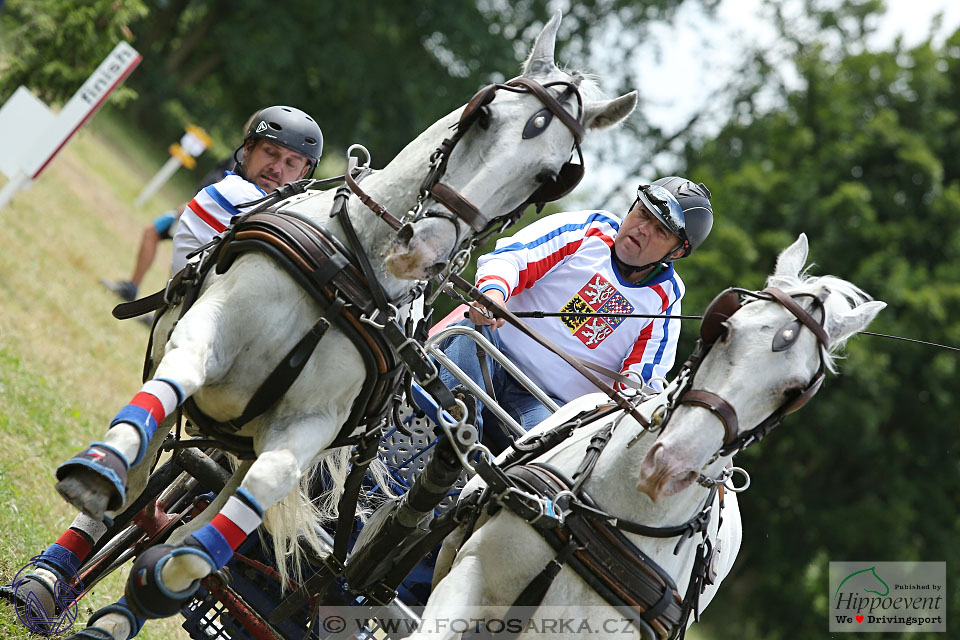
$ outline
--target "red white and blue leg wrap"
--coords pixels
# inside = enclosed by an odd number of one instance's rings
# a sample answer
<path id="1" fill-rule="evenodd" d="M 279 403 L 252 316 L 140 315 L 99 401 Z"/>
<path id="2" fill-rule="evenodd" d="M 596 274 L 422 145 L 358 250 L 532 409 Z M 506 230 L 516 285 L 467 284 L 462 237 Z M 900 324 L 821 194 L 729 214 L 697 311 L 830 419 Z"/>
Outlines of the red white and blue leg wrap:
<path id="1" fill-rule="evenodd" d="M 241 487 L 229 499 L 212 521 L 187 538 L 185 544 L 202 548 L 209 555 L 214 571 L 224 566 L 231 558 L 235 549 L 262 523 L 263 510 L 255 498 L 247 491 Z"/>
<path id="2" fill-rule="evenodd" d="M 107 525 L 81 513 L 75 519 L 69 528 L 63 532 L 57 540 L 41 554 L 37 560 L 37 565 L 52 571 L 63 581 L 69 582 L 89 555 L 93 547 L 107 530 Z"/>
<path id="3" fill-rule="evenodd" d="M 140 463 L 144 456 L 148 445 L 158 427 L 166 417 L 175 411 L 184 400 L 182 391 L 176 383 L 170 380 L 161 378 L 155 378 L 145 383 L 129 404 L 120 411 L 109 424 L 111 428 L 121 423 L 129 424 L 139 431 L 141 438 L 139 450 L 135 460 L 131 461 L 130 466 L 134 466 Z"/>
<path id="4" fill-rule="evenodd" d="M 192 597 L 199 585 L 199 579 L 182 592 L 172 592 L 163 583 L 162 570 L 167 562 L 180 555 L 196 555 L 209 562 L 212 572 L 222 568 L 232 556 L 234 550 L 262 521 L 263 512 L 255 498 L 241 487 L 227 502 L 221 511 L 212 521 L 187 538 L 180 548 L 162 544 L 149 548 L 137 559 L 127 581 L 125 597 L 134 613 L 145 618 L 165 617 L 176 613 Z"/>

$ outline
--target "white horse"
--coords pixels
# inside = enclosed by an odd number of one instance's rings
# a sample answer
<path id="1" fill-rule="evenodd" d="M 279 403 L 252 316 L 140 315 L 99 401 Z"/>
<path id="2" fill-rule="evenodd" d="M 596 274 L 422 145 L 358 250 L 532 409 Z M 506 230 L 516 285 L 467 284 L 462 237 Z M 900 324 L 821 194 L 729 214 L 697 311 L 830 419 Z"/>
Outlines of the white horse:
<path id="1" fill-rule="evenodd" d="M 648 433 L 628 414 L 616 428 L 583 487 L 605 513 L 658 528 L 685 523 L 703 507 L 710 490 L 699 483 L 723 478 L 735 451 L 719 454 L 722 448 L 775 412 L 797 390 L 805 389 L 826 368 L 833 371 L 833 353 L 852 335 L 864 328 L 886 304 L 874 301 L 852 284 L 829 276 L 816 278 L 800 273 L 807 256 L 807 239 L 803 235 L 781 254 L 768 284 L 794 296 L 812 294 L 822 300 L 826 345 L 810 331 L 792 322 L 795 317 L 776 301 L 750 301 L 721 325 L 716 317 L 714 329 L 723 333 L 701 364 L 691 387 L 712 392 L 733 406 L 741 426 L 729 434 L 717 413 L 698 403 L 677 405 L 659 435 Z M 478 526 L 465 543 L 463 527 L 446 538 L 437 566 L 434 589 L 424 612 L 420 629 L 411 639 L 459 636 L 450 621 L 497 620 L 497 625 L 512 624 L 504 615 L 523 589 L 557 554 L 523 519 L 504 508 Z M 565 565 L 546 593 L 529 629 L 545 629 L 547 622 L 569 633 L 551 633 L 549 637 L 594 637 L 603 628 L 606 637 L 647 637 L 631 624 L 619 624 L 625 617 L 595 592 L 579 575 Z M 706 608 L 731 568 L 740 546 L 741 530 L 736 494 L 727 490 L 721 515 L 718 495 L 714 502 L 707 536 L 711 542 L 715 577 L 699 598 L 699 610 Z M 681 597 L 687 592 L 699 535 L 684 543 L 679 554 L 673 555 L 678 538 L 659 539 L 627 533 L 628 538 L 672 577 Z M 573 437 L 539 459 L 571 476 L 582 460 L 589 440 L 606 423 L 606 419 L 577 431 Z M 540 433 L 605 400 L 594 395 L 575 400 L 530 433 Z M 641 414 L 649 419 L 678 388 L 679 377 L 665 391 L 640 405 Z M 777 333 L 788 334 L 793 347 L 775 352 L 771 347 Z M 661 638 L 681 628 L 672 629 L 654 625 L 654 634 Z M 483 484 L 475 477 L 461 495 L 465 496 Z"/>
<path id="2" fill-rule="evenodd" d="M 285 270 L 263 253 L 244 253 L 221 275 L 210 274 L 198 299 L 171 329 L 181 309 L 169 309 L 154 331 L 156 369 L 138 396 L 118 417 L 102 441 L 61 469 L 58 490 L 70 503 L 96 519 L 115 509 L 126 483 L 128 503 L 144 485 L 147 468 L 166 433 L 176 407 L 189 397 L 209 417 L 223 422 L 238 417 L 270 371 L 319 320 L 322 309 Z M 206 513 L 204 520 L 175 536 L 178 543 L 189 533 L 196 537 L 155 559 L 156 564 L 135 566 L 128 585 L 128 599 L 140 592 L 138 609 L 149 617 L 167 615 L 196 588 L 199 580 L 224 563 L 240 540 L 258 526 L 264 511 L 294 491 L 302 477 L 319 463 L 347 419 L 365 378 L 364 363 L 352 342 L 334 326 L 326 333 L 298 378 L 274 406 L 244 426 L 238 435 L 252 438 L 257 459 L 242 464 L 226 489 Z M 539 120 L 543 135 L 528 136 L 525 127 L 545 105 L 532 93 L 501 90 L 485 105 L 482 124 L 470 128 L 450 155 L 442 181 L 491 218 L 515 209 L 543 182 L 554 178 L 570 158 L 575 138 L 562 118 Z M 348 207 L 377 279 L 390 300 L 398 298 L 445 267 L 458 245 L 473 232 L 462 222 L 451 219 L 441 204 L 428 196 L 421 210 L 447 217 L 422 217 L 399 236 L 353 196 Z M 393 213 L 407 212 L 417 204 L 418 190 L 427 173 L 430 156 L 458 123 L 460 108 L 427 129 L 382 170 L 362 181 L 362 189 Z M 560 70 L 554 62 L 555 39 L 561 17 L 558 12 L 543 29 L 523 70 L 523 78 L 545 84 L 556 82 L 579 84 L 584 77 Z M 627 117 L 636 105 L 636 91 L 611 100 L 583 100 L 580 122 L 587 130 L 608 127 Z M 327 192 L 300 196 L 283 208 L 313 221 L 347 244 L 342 227 L 329 219 L 334 194 Z M 96 637 L 127 640 L 133 619 L 115 610 L 96 617 Z M 561 98 L 564 108 L 578 118 L 577 96 L 567 92 Z M 162 594 L 173 595 L 163 604 L 152 605 Z M 123 477 L 127 462 L 132 467 L 128 479 Z"/>

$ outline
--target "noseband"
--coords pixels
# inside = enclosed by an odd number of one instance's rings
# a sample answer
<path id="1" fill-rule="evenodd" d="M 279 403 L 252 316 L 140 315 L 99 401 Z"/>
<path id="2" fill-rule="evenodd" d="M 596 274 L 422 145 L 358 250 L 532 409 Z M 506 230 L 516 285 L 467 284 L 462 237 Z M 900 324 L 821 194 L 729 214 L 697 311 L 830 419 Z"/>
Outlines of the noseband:
<path id="1" fill-rule="evenodd" d="M 785 416 L 800 409 L 817 393 L 825 377 L 825 363 L 822 350 L 828 347 L 829 338 L 823 326 L 825 315 L 822 298 L 811 294 L 798 294 L 813 298 L 822 315 L 819 322 L 790 296 L 777 288 L 769 287 L 760 292 L 736 288 L 727 289 L 714 298 L 705 311 L 695 351 L 684 364 L 679 375 L 681 383 L 669 397 L 663 424 L 664 429 L 677 406 L 684 404 L 691 404 L 705 408 L 714 413 L 724 426 L 725 432 L 724 443 L 715 457 L 734 454 L 759 441 L 780 424 Z M 814 333 L 819 344 L 820 365 L 810 382 L 759 424 L 741 434 L 735 408 L 722 397 L 708 390 L 693 388 L 696 373 L 712 347 L 727 331 L 725 321 L 741 308 L 740 294 L 759 299 L 779 303 L 794 316 L 778 329 L 771 344 L 771 350 L 775 352 L 787 350 L 794 345 L 804 326 Z"/>

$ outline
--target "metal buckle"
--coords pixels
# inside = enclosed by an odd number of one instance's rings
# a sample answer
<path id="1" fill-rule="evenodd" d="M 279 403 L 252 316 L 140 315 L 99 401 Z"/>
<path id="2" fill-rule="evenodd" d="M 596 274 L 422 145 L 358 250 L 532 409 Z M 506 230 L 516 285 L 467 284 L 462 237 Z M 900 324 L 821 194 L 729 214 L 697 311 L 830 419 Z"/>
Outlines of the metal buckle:
<path id="1" fill-rule="evenodd" d="M 527 493 L 515 487 L 507 487 L 505 491 L 501 492 L 496 499 L 496 504 L 511 510 L 511 512 L 516 513 L 509 505 L 504 502 L 506 496 L 513 494 L 519 497 L 526 506 L 531 506 L 530 502 L 536 505 L 538 513 L 531 520 L 517 514 L 532 526 L 542 518 L 549 517 L 562 523 L 562 514 L 559 518 L 555 509 L 553 508 L 554 502 L 548 498 L 542 498 Z"/>
<path id="2" fill-rule="evenodd" d="M 394 322 L 400 313 L 397 307 L 390 303 L 388 303 L 388 309 L 391 314 L 387 318 L 383 324 L 379 324 L 374 320 L 381 315 L 382 311 L 380 308 L 377 308 L 372 316 L 365 314 L 360 316 L 359 320 L 382 331 L 386 326 L 386 322 Z"/>
<path id="3" fill-rule="evenodd" d="M 377 582 L 366 593 L 367 597 L 378 605 L 386 607 L 397 597 L 398 592 L 381 582 Z"/>
<path id="4" fill-rule="evenodd" d="M 183 275 L 177 284 L 176 288 L 173 287 L 175 278 L 170 278 L 168 281 L 164 291 L 164 302 L 169 306 L 173 306 L 179 303 L 183 297 L 178 291 L 179 287 L 195 284 L 199 281 L 199 270 L 196 262 L 191 261 L 186 264 L 183 271 Z"/>

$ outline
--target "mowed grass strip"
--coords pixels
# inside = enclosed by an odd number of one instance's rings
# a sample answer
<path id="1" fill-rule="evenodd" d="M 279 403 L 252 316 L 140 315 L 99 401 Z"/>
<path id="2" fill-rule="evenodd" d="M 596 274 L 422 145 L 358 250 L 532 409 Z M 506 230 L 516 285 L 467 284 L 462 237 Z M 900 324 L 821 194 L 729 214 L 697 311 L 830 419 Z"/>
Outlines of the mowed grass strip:
<path id="1" fill-rule="evenodd" d="M 138 391 L 148 329 L 137 321 L 116 321 L 109 313 L 118 300 L 98 283 L 100 278 L 118 279 L 129 276 L 143 228 L 155 215 L 190 198 L 193 176 L 182 176 L 138 211 L 131 205 L 138 192 L 164 160 L 165 140 L 152 141 L 156 152 L 144 148 L 144 139 L 133 135 L 108 114 L 101 114 L 72 140 L 32 188 L 19 194 L 0 214 L 0 540 L 0 580 L 7 582 L 25 562 L 48 546 L 76 514 L 53 490 L 55 467 L 93 440 L 101 438 L 111 417 Z M 85 625 L 90 613 L 121 596 L 126 569 L 100 584 L 81 603 L 77 628 Z M 151 640 L 188 638 L 176 617 L 166 621 L 149 623 L 139 637 Z M 164 244 L 141 292 L 150 294 L 165 284 L 170 257 L 169 243 Z M 17 623 L 13 608 L 0 603 L 0 637 L 14 640 L 36 638 Z"/>

